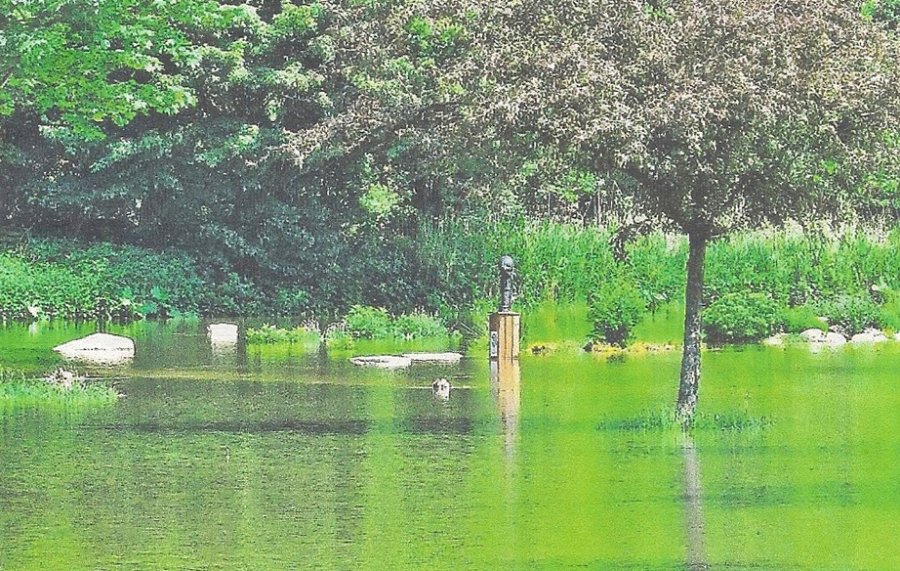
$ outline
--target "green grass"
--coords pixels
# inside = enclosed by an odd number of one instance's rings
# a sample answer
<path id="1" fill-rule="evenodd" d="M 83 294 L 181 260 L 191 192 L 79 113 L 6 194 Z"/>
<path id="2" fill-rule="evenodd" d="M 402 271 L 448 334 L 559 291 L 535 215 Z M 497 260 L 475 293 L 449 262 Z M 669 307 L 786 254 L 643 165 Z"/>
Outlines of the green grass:
<path id="1" fill-rule="evenodd" d="M 651 411 L 647 411 L 637 416 L 623 419 L 604 419 L 597 426 L 598 430 L 625 432 L 634 431 L 643 432 L 683 430 L 683 423 L 676 415 L 673 407 Z M 728 412 L 711 414 L 699 411 L 694 417 L 690 430 L 695 431 L 752 432 L 769 428 L 773 423 L 772 419 L 764 417 L 756 417 L 743 412 L 733 412 Z"/>
<path id="2" fill-rule="evenodd" d="M 4 408 L 12 408 L 54 406 L 105 406 L 116 402 L 120 396 L 116 390 L 104 384 L 87 382 L 75 382 L 71 388 L 65 388 L 57 384 L 53 384 L 43 379 L 29 378 L 20 373 L 13 372 L 8 370 L 0 370 L 0 405 Z"/>

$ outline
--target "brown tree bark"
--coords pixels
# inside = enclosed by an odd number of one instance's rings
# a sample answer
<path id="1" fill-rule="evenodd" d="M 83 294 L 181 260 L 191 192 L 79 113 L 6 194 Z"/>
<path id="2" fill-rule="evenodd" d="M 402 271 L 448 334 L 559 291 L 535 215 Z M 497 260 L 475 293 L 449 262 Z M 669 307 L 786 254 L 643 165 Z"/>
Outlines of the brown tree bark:
<path id="1" fill-rule="evenodd" d="M 701 368 L 701 314 L 706 246 L 708 241 L 705 234 L 692 232 L 689 235 L 689 253 L 687 265 L 687 276 L 685 304 L 684 341 L 676 414 L 685 425 L 689 425 L 693 418 L 698 398 Z"/>

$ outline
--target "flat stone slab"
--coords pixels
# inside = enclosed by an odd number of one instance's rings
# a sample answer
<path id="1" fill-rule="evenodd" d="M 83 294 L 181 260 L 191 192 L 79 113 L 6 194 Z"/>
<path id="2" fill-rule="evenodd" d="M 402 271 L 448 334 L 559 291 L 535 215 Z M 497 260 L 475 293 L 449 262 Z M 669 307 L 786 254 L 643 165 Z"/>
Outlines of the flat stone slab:
<path id="1" fill-rule="evenodd" d="M 207 332 L 209 338 L 212 345 L 216 346 L 229 345 L 236 345 L 238 341 L 238 325 L 227 323 L 216 323 L 208 325 Z"/>
<path id="2" fill-rule="evenodd" d="M 405 356 L 380 355 L 374 356 L 363 356 L 351 358 L 350 361 L 354 364 L 360 366 L 368 366 L 391 369 L 406 368 L 412 365 L 412 359 Z"/>
<path id="3" fill-rule="evenodd" d="M 101 333 L 97 333 L 55 347 L 54 350 L 58 352 L 67 358 L 99 364 L 117 364 L 133 359 L 135 351 L 134 341 L 126 337 Z"/>
<path id="4" fill-rule="evenodd" d="M 420 352 L 422 353 L 409 353 L 403 354 L 403 357 L 408 358 L 414 363 L 420 362 L 427 363 L 439 363 L 454 364 L 459 363 L 463 356 L 462 354 L 454 352 L 432 353 Z"/>

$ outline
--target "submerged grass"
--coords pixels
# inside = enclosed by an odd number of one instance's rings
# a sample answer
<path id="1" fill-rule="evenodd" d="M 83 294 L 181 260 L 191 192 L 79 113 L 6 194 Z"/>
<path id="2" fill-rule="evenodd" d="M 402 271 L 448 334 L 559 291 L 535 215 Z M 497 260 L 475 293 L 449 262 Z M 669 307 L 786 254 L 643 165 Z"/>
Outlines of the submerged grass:
<path id="1" fill-rule="evenodd" d="M 744 412 L 732 411 L 712 414 L 701 412 L 696 413 L 689 430 L 694 431 L 755 432 L 767 429 L 775 423 L 772 419 L 765 417 L 757 417 Z M 679 431 L 684 430 L 684 425 L 671 408 L 666 408 L 653 411 L 646 411 L 634 417 L 618 419 L 604 419 L 597 426 L 598 430 L 607 431 L 630 432 Z"/>
<path id="2" fill-rule="evenodd" d="M 79 381 L 67 387 L 40 379 L 26 377 L 24 374 L 0 368 L 0 407 L 5 408 L 41 406 L 104 406 L 116 402 L 120 396 L 116 390 L 104 384 Z"/>

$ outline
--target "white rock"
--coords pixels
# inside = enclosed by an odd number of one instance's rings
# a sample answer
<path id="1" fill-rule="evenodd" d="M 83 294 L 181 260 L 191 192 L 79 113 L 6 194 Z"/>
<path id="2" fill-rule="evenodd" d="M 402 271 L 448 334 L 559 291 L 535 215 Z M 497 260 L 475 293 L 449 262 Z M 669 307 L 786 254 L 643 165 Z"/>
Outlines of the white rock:
<path id="1" fill-rule="evenodd" d="M 96 333 L 83 338 L 66 343 L 53 348 L 65 357 L 98 364 L 116 364 L 125 362 L 133 359 L 135 351 L 134 343 L 130 338 L 102 333 Z"/>
<path id="2" fill-rule="evenodd" d="M 407 368 L 412 364 L 412 360 L 405 356 L 379 355 L 381 356 L 362 356 L 349 359 L 353 364 L 361 366 L 370 366 L 393 369 L 400 368 Z"/>
<path id="3" fill-rule="evenodd" d="M 825 336 L 823 343 L 830 346 L 841 346 L 847 343 L 847 339 L 839 333 L 833 332 L 828 332 Z"/>
<path id="4" fill-rule="evenodd" d="M 900 341 L 900 332 L 894 334 L 893 339 L 896 341 Z"/>
<path id="5" fill-rule="evenodd" d="M 887 338 L 880 330 L 867 330 L 863 332 L 855 335 L 851 339 L 851 343 L 859 344 L 872 343 L 879 343 L 887 340 Z"/>
<path id="6" fill-rule="evenodd" d="M 403 354 L 403 357 L 409 358 L 413 362 L 445 363 L 450 364 L 456 364 L 462 359 L 463 355 L 455 352 L 431 353 L 409 353 Z"/>
<path id="7" fill-rule="evenodd" d="M 213 346 L 219 346 L 236 345 L 238 341 L 238 325 L 227 323 L 216 323 L 208 325 L 207 332 L 210 341 Z"/>
<path id="8" fill-rule="evenodd" d="M 818 329 L 809 329 L 800 333 L 800 337 L 806 341 L 811 342 L 824 342 L 826 338 L 826 334 L 822 331 Z"/>
<path id="9" fill-rule="evenodd" d="M 780 346 L 784 345 L 787 334 L 783 333 L 779 333 L 767 338 L 762 341 L 763 344 L 771 346 Z"/>

